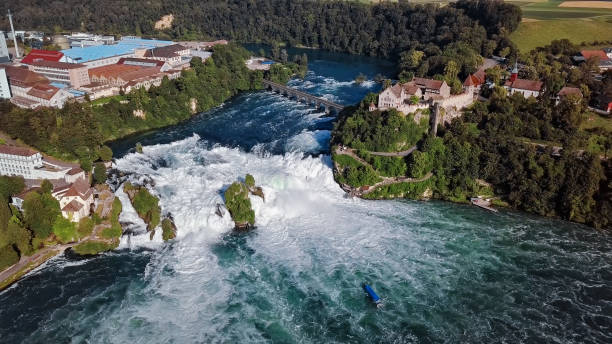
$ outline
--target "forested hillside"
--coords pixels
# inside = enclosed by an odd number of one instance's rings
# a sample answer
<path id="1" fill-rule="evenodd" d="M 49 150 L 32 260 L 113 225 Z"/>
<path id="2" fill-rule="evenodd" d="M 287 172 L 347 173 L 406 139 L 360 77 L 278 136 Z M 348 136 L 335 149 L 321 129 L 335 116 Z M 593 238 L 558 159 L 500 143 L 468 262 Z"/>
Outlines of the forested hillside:
<path id="1" fill-rule="evenodd" d="M 409 48 L 421 47 L 431 43 L 440 47 L 458 40 L 468 42 L 477 51 L 493 46 L 495 50 L 500 50 L 512 44 L 505 36 L 517 28 L 521 16 L 519 7 L 499 1 L 475 1 L 463 0 L 440 8 L 436 5 L 414 5 L 407 3 L 386 3 L 371 5 L 354 2 L 332 1 L 284 0 L 194 0 L 172 1 L 151 0 L 146 2 L 126 0 L 71 0 L 57 1 L 35 0 L 5 0 L 0 3 L 0 13 L 5 13 L 10 8 L 13 13 L 16 26 L 21 29 L 39 29 L 48 32 L 73 31 L 77 30 L 116 34 L 133 34 L 180 39 L 203 39 L 223 38 L 246 42 L 281 42 L 359 54 L 386 56 L 396 55 Z M 154 23 L 166 14 L 173 14 L 175 18 L 171 28 L 161 31 L 154 29 Z M 8 19 L 4 16 L 0 16 L 0 29 L 8 29 Z"/>

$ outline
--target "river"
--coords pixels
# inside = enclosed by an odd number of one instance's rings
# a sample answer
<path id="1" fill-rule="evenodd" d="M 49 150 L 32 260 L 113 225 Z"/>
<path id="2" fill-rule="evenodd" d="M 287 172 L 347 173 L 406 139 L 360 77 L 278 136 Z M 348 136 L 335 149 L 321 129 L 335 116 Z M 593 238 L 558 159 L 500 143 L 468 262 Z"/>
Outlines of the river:
<path id="1" fill-rule="evenodd" d="M 239 95 L 226 104 L 172 127 L 127 138 L 112 145 L 119 158 L 116 166 L 132 180 L 152 180 L 164 211 L 173 214 L 179 231 L 177 240 L 164 244 L 158 235 L 150 241 L 129 203 L 120 217 L 133 235 L 124 237 L 118 250 L 92 258 L 79 258 L 69 253 L 51 260 L 0 295 L 0 337 L 2 343 L 463 343 L 608 343 L 612 341 L 612 239 L 581 225 L 508 211 L 493 214 L 471 206 L 441 202 L 371 201 L 346 198 L 333 179 L 329 154 L 329 140 L 333 117 L 267 91 Z M 352 104 L 380 86 L 371 81 L 357 86 L 352 80 L 361 71 L 371 78 L 378 73 L 392 75 L 393 65 L 381 60 L 298 49 L 309 54 L 310 71 L 305 80 L 293 80 L 291 85 L 342 104 Z M 214 212 L 224 187 L 251 172 L 267 199 L 252 198 L 258 227 L 247 233 L 234 233 L 229 215 L 219 218 Z M 369 282 L 383 299 L 383 306 L 376 309 L 361 289 L 362 282 Z M 135 154 L 132 149 L 137 141 L 144 145 L 144 154 Z"/>

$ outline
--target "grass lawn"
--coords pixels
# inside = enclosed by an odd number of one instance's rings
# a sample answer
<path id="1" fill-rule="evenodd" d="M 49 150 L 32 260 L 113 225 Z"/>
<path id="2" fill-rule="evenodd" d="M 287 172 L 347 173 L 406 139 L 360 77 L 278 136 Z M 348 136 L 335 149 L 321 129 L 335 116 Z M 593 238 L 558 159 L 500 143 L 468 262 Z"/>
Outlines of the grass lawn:
<path id="1" fill-rule="evenodd" d="M 565 38 L 576 44 L 584 42 L 592 42 L 596 40 L 612 40 L 612 22 L 600 20 L 570 19 L 568 20 L 548 20 L 528 22 L 522 22 L 517 30 L 511 34 L 511 39 L 518 47 L 523 52 L 527 52 L 539 46 L 543 46 L 548 44 L 553 40 Z"/>
<path id="2" fill-rule="evenodd" d="M 596 128 L 603 128 L 608 131 L 612 133 L 612 117 L 607 117 L 594 113 L 589 113 L 589 118 L 581 124 L 581 129 L 586 130 Z"/>
<path id="3" fill-rule="evenodd" d="M 127 99 L 126 98 L 125 96 L 118 95 L 114 95 L 116 96 L 105 97 L 94 100 L 91 102 L 92 106 L 99 106 L 105 104 L 109 102 L 113 99 L 117 99 L 115 100 L 120 101 Z"/>

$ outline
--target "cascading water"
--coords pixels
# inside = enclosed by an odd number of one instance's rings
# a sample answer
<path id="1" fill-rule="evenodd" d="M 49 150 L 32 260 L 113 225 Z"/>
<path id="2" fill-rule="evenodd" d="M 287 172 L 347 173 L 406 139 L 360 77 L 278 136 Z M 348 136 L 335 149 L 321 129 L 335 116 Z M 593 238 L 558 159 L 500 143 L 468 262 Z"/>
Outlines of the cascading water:
<path id="1" fill-rule="evenodd" d="M 172 214 L 179 230 L 174 242 L 151 241 L 128 203 L 120 219 L 129 223 L 133 236 L 123 238 L 119 250 L 84 260 L 69 254 L 55 259 L 0 295 L 0 332 L 3 343 L 69 342 L 112 343 L 238 343 L 261 342 L 285 343 L 534 342 L 610 342 L 612 321 L 611 240 L 582 226 L 513 212 L 491 214 L 473 207 L 440 202 L 374 201 L 346 198 L 333 179 L 328 143 L 331 122 L 323 114 L 266 91 L 241 95 L 221 107 L 175 127 L 125 140 L 114 145 L 115 152 L 127 152 L 138 140 L 145 144 L 143 154 L 125 153 L 115 165 L 132 180 L 149 180 L 164 211 Z M 349 73 L 352 65 L 312 58 L 311 72 L 305 81 L 292 81 L 292 85 L 321 96 L 336 95 L 335 101 L 352 103 L 378 86 L 372 83 L 359 86 L 339 74 L 357 74 L 362 68 Z M 257 227 L 248 233 L 234 233 L 229 215 L 215 215 L 216 204 L 222 202 L 222 189 L 250 172 L 265 193 L 265 201 L 253 196 Z M 382 308 L 375 308 L 360 287 L 368 281 L 384 300 Z M 328 66 L 342 67 L 341 73 L 333 72 Z M 369 77 L 379 72 L 372 63 Z"/>

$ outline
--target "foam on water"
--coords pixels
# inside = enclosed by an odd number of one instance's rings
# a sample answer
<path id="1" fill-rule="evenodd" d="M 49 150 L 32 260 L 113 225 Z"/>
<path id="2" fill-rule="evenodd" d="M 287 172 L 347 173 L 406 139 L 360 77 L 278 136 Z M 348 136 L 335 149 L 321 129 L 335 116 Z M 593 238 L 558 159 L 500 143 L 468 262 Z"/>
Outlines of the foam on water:
<path id="1" fill-rule="evenodd" d="M 574 266 L 584 260 L 594 262 L 599 272 L 610 255 L 595 248 L 596 244 L 587 235 L 583 250 L 563 248 L 571 242 L 561 234 L 532 237 L 535 229 L 548 221 L 534 218 L 516 222 L 514 213 L 504 213 L 487 218 L 478 209 L 435 203 L 375 202 L 346 198 L 333 179 L 329 156 L 312 157 L 297 153 L 276 155 L 247 152 L 220 146 L 211 147 L 195 136 L 171 144 L 145 147 L 144 154 L 131 154 L 118 161 L 117 166 L 136 180 L 146 173 L 160 196 L 163 209 L 173 214 L 178 228 L 178 240 L 154 252 L 145 270 L 144 289 L 128 289 L 129 296 L 93 330 L 92 338 L 113 338 L 120 341 L 231 342 L 385 342 L 436 341 L 451 338 L 472 342 L 497 340 L 518 341 L 533 338 L 561 341 L 573 338 L 572 330 L 563 329 L 565 320 L 557 318 L 560 306 L 577 305 L 585 316 L 611 321 L 582 291 L 602 284 L 587 281 L 595 275 L 582 272 Z M 232 223 L 227 213 L 222 219 L 215 214 L 215 205 L 222 202 L 222 192 L 231 182 L 240 178 L 249 172 L 263 188 L 266 200 L 251 196 L 258 227 L 248 234 L 232 235 Z M 359 288 L 363 281 L 370 281 L 385 300 L 385 306 L 379 310 L 370 307 Z M 576 327 L 595 342 L 606 337 L 584 324 Z M 148 235 L 141 235 L 146 241 L 132 240 L 132 245 L 147 245 Z M 569 266 L 566 272 L 556 273 L 558 266 Z M 582 282 L 566 284 L 568 277 Z"/>

